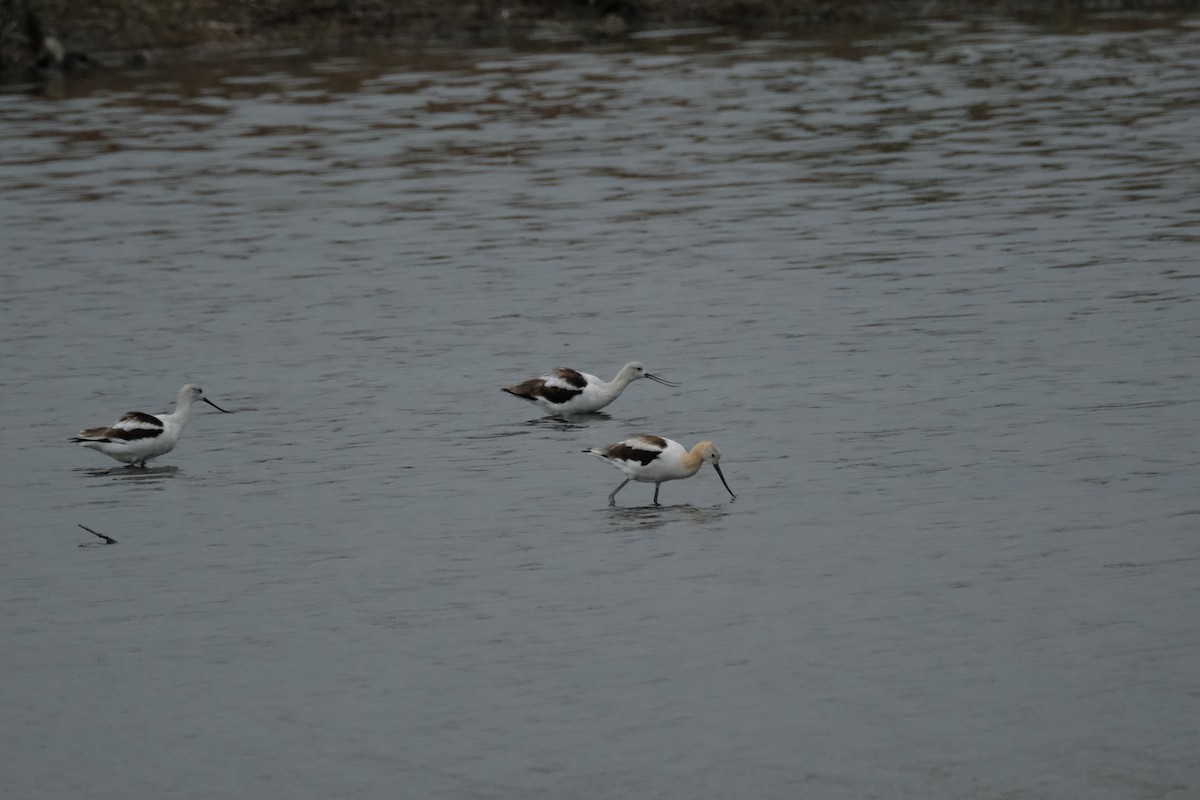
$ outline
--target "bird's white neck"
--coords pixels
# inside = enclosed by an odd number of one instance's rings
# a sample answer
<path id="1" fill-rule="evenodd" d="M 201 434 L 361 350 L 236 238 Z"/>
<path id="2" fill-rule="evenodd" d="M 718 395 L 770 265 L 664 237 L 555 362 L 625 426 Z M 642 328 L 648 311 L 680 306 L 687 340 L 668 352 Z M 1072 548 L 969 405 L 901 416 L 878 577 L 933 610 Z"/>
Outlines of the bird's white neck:
<path id="1" fill-rule="evenodd" d="M 630 384 L 635 377 L 636 372 L 628 367 L 624 367 L 607 385 L 608 391 L 621 391 Z"/>
<path id="2" fill-rule="evenodd" d="M 701 467 L 703 463 L 704 443 L 699 443 L 691 448 L 681 459 L 683 468 L 687 471 L 689 476 L 694 475 Z"/>
<path id="3" fill-rule="evenodd" d="M 181 427 L 186 423 L 193 400 L 192 394 L 186 392 L 181 392 L 177 398 L 176 407 L 167 417 Z"/>

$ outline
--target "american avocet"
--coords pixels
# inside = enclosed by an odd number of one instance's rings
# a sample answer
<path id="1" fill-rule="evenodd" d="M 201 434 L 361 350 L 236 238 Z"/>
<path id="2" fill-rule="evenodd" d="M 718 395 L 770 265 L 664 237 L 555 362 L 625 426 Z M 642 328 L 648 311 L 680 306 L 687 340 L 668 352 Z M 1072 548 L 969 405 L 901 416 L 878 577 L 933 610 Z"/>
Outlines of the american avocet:
<path id="1" fill-rule="evenodd" d="M 606 382 L 596 376 L 567 368 L 557 368 L 550 373 L 501 390 L 518 397 L 533 402 L 554 415 L 573 415 L 598 411 L 614 401 L 633 380 L 646 378 L 667 386 L 676 387 L 680 385 L 647 372 L 640 362 L 630 362 L 621 369 L 611 382 Z"/>
<path id="2" fill-rule="evenodd" d="M 655 483 L 654 504 L 658 505 L 659 488 L 662 482 L 690 477 L 696 473 L 704 462 L 711 463 L 732 498 L 736 498 L 725 479 L 719 465 L 721 454 L 711 441 L 701 441 L 689 450 L 676 441 L 652 435 L 639 435 L 614 444 L 592 448 L 584 451 L 600 458 L 623 472 L 628 477 L 609 496 L 609 505 L 615 505 L 615 495 L 630 481 Z"/>
<path id="3" fill-rule="evenodd" d="M 84 447 L 96 450 L 116 460 L 137 467 L 144 467 L 146 461 L 169 452 L 174 448 L 187 421 L 192 402 L 198 399 L 225 413 L 232 413 L 218 406 L 203 396 L 202 388 L 195 384 L 186 384 L 180 389 L 174 411 L 169 414 L 153 415 L 135 411 L 128 412 L 110 426 L 84 430 L 70 440 Z"/>

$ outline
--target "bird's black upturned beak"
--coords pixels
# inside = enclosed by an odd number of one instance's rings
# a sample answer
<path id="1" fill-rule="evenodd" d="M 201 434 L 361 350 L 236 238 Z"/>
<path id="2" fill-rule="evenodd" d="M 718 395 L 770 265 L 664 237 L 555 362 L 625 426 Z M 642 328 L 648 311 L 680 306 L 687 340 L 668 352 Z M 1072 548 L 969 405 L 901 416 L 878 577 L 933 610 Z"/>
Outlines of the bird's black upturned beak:
<path id="1" fill-rule="evenodd" d="M 201 397 L 200 399 L 211 406 L 224 413 L 234 413 L 222 408 L 205 397 Z"/>
<path id="2" fill-rule="evenodd" d="M 724 486 L 730 494 L 732 499 L 736 499 L 736 496 L 729 487 L 718 464 L 714 463 L 713 465 Z"/>
<path id="3" fill-rule="evenodd" d="M 681 384 L 669 381 L 661 377 L 652 374 L 648 373 L 644 373 L 644 377 L 661 384 L 669 387 L 678 388 Z"/>

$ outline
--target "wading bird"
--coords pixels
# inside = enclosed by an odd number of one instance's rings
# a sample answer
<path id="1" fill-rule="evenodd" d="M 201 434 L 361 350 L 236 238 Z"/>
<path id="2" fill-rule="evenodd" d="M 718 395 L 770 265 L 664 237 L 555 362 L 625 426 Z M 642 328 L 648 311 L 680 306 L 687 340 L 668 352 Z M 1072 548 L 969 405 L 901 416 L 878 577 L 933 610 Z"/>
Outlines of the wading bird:
<path id="1" fill-rule="evenodd" d="M 704 462 L 711 463 L 732 498 L 737 499 L 726 481 L 719 465 L 721 454 L 711 441 L 701 441 L 689 450 L 676 441 L 653 435 L 639 435 L 614 444 L 592 448 L 582 451 L 596 456 L 620 470 L 628 477 L 609 495 L 609 505 L 615 505 L 615 495 L 630 481 L 655 483 L 654 504 L 658 505 L 659 488 L 662 482 L 690 477 L 698 471 Z"/>
<path id="2" fill-rule="evenodd" d="M 202 388 L 195 384 L 186 384 L 180 389 L 174 411 L 169 414 L 154 415 L 136 411 L 128 412 L 110 426 L 98 427 L 82 431 L 70 441 L 102 453 L 118 461 L 137 467 L 144 467 L 147 460 L 166 454 L 174 448 L 187 421 L 191 404 L 198 399 L 225 413 L 232 413 L 218 406 L 203 396 Z"/>
<path id="3" fill-rule="evenodd" d="M 630 362 L 621 369 L 611 382 L 606 382 L 596 376 L 567 368 L 558 368 L 546 375 L 528 380 L 502 390 L 517 397 L 533 402 L 554 416 L 565 416 L 595 412 L 603 408 L 615 400 L 633 380 L 645 378 L 670 387 L 676 387 L 680 385 L 647 372 L 640 362 Z"/>

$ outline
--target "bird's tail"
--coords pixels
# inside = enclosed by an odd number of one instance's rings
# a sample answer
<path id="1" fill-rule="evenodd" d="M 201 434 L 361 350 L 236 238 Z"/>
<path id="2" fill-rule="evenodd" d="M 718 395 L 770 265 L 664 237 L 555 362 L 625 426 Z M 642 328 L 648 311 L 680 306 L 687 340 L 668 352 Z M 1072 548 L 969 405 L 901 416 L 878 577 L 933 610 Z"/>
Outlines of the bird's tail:
<path id="1" fill-rule="evenodd" d="M 535 402 L 533 397 L 531 395 L 517 391 L 514 387 L 501 387 L 501 391 L 508 393 L 514 396 L 528 401 Z"/>
<path id="2" fill-rule="evenodd" d="M 70 442 L 79 443 L 99 442 L 106 443 L 112 441 L 105 428 L 81 430 L 79 434 L 69 439 Z"/>

